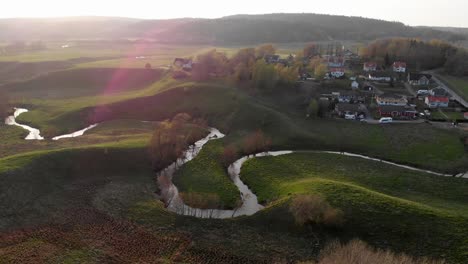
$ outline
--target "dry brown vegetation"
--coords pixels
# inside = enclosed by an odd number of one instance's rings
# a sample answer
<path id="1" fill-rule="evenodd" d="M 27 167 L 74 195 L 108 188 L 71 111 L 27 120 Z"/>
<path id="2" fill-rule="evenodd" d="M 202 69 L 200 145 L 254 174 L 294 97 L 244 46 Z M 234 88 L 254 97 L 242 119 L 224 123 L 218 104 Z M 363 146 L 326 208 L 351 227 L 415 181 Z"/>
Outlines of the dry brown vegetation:
<path id="1" fill-rule="evenodd" d="M 19 230 L 0 234 L 0 263 L 146 263 L 271 263 L 262 259 L 248 258 L 234 255 L 222 247 L 214 247 L 208 248 L 195 246 L 190 234 L 184 232 L 170 231 L 154 231 L 124 220 L 114 220 L 107 216 L 97 212 L 88 210 L 79 210 L 69 214 L 71 219 L 66 219 L 65 224 L 57 224 L 30 229 Z M 69 257 L 75 251 L 74 259 Z"/>
<path id="2" fill-rule="evenodd" d="M 272 143 L 271 139 L 264 134 L 261 130 L 257 130 L 257 131 L 252 133 L 245 137 L 243 144 L 243 150 L 244 154 L 251 155 L 249 154 L 254 154 L 266 151 L 268 151 Z"/>
<path id="3" fill-rule="evenodd" d="M 215 194 L 202 194 L 191 192 L 189 193 L 180 193 L 180 194 L 185 202 L 195 208 L 204 209 L 212 209 L 219 208 L 221 204 L 220 198 L 219 195 Z"/>
<path id="4" fill-rule="evenodd" d="M 372 248 L 362 241 L 358 240 L 352 240 L 352 241 L 344 245 L 338 242 L 333 242 L 322 251 L 318 262 L 305 262 L 311 264 L 315 263 L 320 264 L 390 264 L 442 264 L 446 262 L 433 260 L 425 258 L 414 258 L 404 254 L 397 254 L 387 250 L 377 250 Z"/>
<path id="5" fill-rule="evenodd" d="M 6 93 L 1 91 L 0 92 L 0 118 L 2 118 L 2 119 L 7 116 L 7 113 L 9 109 L 9 107 L 8 103 L 9 99 Z"/>
<path id="6" fill-rule="evenodd" d="M 322 197 L 314 195 L 299 195 L 292 200 L 289 209 L 293 215 L 296 222 L 301 225 L 310 224 L 308 223 L 317 224 L 322 224 L 328 226 L 338 227 L 342 225 L 344 221 L 344 216 L 342 211 L 334 208 L 325 200 Z"/>
<path id="7" fill-rule="evenodd" d="M 223 166 L 227 168 L 227 167 L 238 159 L 239 159 L 239 152 L 236 146 L 231 144 L 225 147 L 224 146 L 223 152 L 221 158 L 221 160 L 223 164 Z"/>
<path id="8" fill-rule="evenodd" d="M 200 128 L 206 124 L 203 120 L 198 119 L 192 120 L 192 117 L 186 113 L 179 113 L 170 121 L 161 122 L 156 128 L 150 141 L 149 146 L 149 152 L 154 170 L 158 171 L 179 158 L 188 147 L 199 139 L 205 134 L 205 130 Z"/>

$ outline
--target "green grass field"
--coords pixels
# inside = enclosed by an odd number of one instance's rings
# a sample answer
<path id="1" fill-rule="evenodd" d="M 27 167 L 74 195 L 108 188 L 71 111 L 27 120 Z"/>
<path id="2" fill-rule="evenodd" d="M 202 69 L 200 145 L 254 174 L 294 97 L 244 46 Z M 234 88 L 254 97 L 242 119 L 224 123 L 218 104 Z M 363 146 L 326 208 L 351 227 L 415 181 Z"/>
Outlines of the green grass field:
<path id="1" fill-rule="evenodd" d="M 192 161 L 183 166 L 179 171 L 177 171 L 173 181 L 176 186 L 178 186 L 180 192 L 184 193 L 211 194 L 215 194 L 219 196 L 222 208 L 228 208 L 235 209 L 240 203 L 240 195 L 239 191 L 229 178 L 227 171 L 220 162 L 220 158 L 223 148 L 222 142 L 218 141 L 212 142 L 204 146 L 204 151 Z"/>
<path id="2" fill-rule="evenodd" d="M 126 91 L 108 95 L 101 95 L 100 91 L 94 90 L 95 96 L 74 97 L 69 99 L 24 99 L 24 105 L 33 110 L 20 116 L 19 121 L 45 131 L 51 130 L 55 134 L 62 134 L 82 129 L 91 123 L 115 119 L 154 120 L 163 120 L 171 117 L 180 112 L 184 112 L 207 119 L 210 124 L 236 137 L 259 128 L 265 131 L 273 140 L 275 148 L 344 150 L 361 153 L 395 161 L 438 170 L 452 172 L 466 170 L 468 158 L 461 141 L 461 135 L 454 132 L 441 130 L 426 124 L 412 125 L 401 124 L 384 127 L 341 121 L 316 119 L 307 121 L 302 114 L 291 111 L 276 102 L 281 99 L 266 100 L 250 96 L 221 80 L 208 83 L 199 83 L 175 81 L 163 76 L 162 80 L 132 92 Z M 425 131 L 420 133 L 415 131 Z"/>
<path id="3" fill-rule="evenodd" d="M 291 263 L 314 259 L 328 242 L 337 239 L 345 242 L 354 238 L 359 238 L 379 248 L 408 253 L 414 256 L 431 256 L 445 259 L 450 263 L 460 263 L 468 257 L 468 195 L 468 185 L 464 179 L 440 177 L 406 170 L 379 163 L 329 154 L 299 153 L 285 156 L 259 158 L 247 162 L 240 175 L 267 207 L 253 216 L 222 220 L 211 220 L 180 216 L 167 211 L 156 195 L 157 189 L 148 151 L 148 143 L 158 121 L 167 120 L 182 112 L 203 119 L 226 134 L 225 138 L 208 143 L 196 158 L 175 172 L 174 182 L 182 193 L 219 195 L 222 208 L 234 208 L 239 204 L 240 193 L 230 180 L 220 158 L 224 146 L 233 144 L 241 148 L 246 135 L 260 128 L 272 140 L 272 150 L 333 150 L 359 153 L 414 166 L 443 172 L 454 173 L 468 170 L 468 154 L 462 142 L 464 133 L 439 129 L 428 124 L 394 124 L 390 126 L 379 126 L 329 119 L 306 119 L 304 100 L 308 95 L 297 89 L 280 90 L 267 94 L 256 94 L 225 79 L 216 79 L 205 82 L 174 80 L 167 71 L 155 67 L 171 63 L 174 57 L 194 56 L 213 47 L 152 45 L 134 46 L 78 45 L 63 49 L 56 43 L 49 50 L 0 57 L 0 61 L 16 61 L 24 63 L 73 60 L 72 64 L 35 76 L 36 71 L 19 73 L 15 82 L 0 87 L 11 95 L 13 106 L 25 107 L 31 111 L 20 116 L 17 121 L 40 129 L 49 140 L 39 141 L 25 141 L 26 132 L 18 127 L 0 125 L 0 259 L 15 262 L 97 263 L 101 262 L 190 263 Z M 345 225 L 341 230 L 316 226 L 302 227 L 297 225 L 288 209 L 290 198 L 303 193 L 323 195 L 331 204 L 345 211 Z M 50 141 L 51 136 L 77 131 L 97 121 L 100 125 L 78 138 Z M 287 56 L 296 45 L 281 45 L 278 52 Z M 238 47 L 217 47 L 228 54 L 233 54 Z M 149 61 L 155 70 L 145 70 L 143 65 Z M 349 80 L 335 85 L 349 87 Z"/>
<path id="4" fill-rule="evenodd" d="M 378 246 L 384 243 L 393 248 L 415 254 L 424 254 L 436 256 L 443 256 L 454 262 L 466 259 L 468 243 L 464 234 L 468 229 L 467 221 L 468 217 L 468 186 L 464 179 L 453 179 L 414 172 L 374 162 L 332 154 L 300 153 L 277 157 L 266 157 L 248 161 L 242 169 L 241 178 L 257 193 L 259 200 L 269 204 L 290 197 L 291 195 L 307 193 L 322 195 L 331 203 L 345 212 L 345 229 L 367 239 Z M 385 242 L 379 239 L 385 236 Z"/>
<path id="5" fill-rule="evenodd" d="M 450 88 L 454 90 L 458 95 L 462 97 L 466 100 L 468 100 L 468 80 L 465 78 L 455 77 L 453 76 L 443 75 L 441 79 L 445 82 L 448 83 Z"/>

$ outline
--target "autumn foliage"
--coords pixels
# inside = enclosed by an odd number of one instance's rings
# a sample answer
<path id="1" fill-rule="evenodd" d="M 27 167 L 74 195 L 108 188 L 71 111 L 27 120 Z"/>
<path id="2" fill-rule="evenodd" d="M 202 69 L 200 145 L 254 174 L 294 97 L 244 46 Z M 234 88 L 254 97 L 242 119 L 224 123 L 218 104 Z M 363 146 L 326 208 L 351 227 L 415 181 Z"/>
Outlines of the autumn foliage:
<path id="1" fill-rule="evenodd" d="M 266 136 L 265 135 L 261 130 L 258 130 L 246 136 L 243 142 L 243 152 L 248 155 L 268 151 L 271 146 L 272 142 L 270 138 Z"/>
<path id="2" fill-rule="evenodd" d="M 204 136 L 206 132 L 206 130 L 199 126 L 206 124 L 202 120 L 198 119 L 192 120 L 192 118 L 189 114 L 183 113 L 178 114 L 170 121 L 161 122 L 156 128 L 150 141 L 149 146 L 149 152 L 153 167 L 154 170 L 158 171 L 167 166 L 178 159 L 189 146 Z"/>
<path id="3" fill-rule="evenodd" d="M 322 224 L 326 226 L 337 227 L 341 226 L 344 221 L 344 216 L 342 211 L 334 208 L 325 200 L 322 197 L 314 195 L 301 195 L 296 197 L 292 200 L 290 205 L 289 210 L 293 215 L 295 220 L 299 225 L 312 224 Z"/>

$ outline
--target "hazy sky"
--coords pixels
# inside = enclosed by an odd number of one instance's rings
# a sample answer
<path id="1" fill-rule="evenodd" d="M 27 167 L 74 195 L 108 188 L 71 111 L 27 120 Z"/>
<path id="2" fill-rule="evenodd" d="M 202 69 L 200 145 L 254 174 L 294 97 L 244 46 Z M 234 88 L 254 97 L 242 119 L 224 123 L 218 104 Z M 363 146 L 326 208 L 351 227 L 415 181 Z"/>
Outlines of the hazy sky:
<path id="1" fill-rule="evenodd" d="M 116 16 L 146 18 L 163 18 L 196 17 L 213 18 L 235 14 L 253 14 L 282 12 L 287 13 L 318 13 L 368 17 L 394 21 L 400 21 L 409 25 L 422 25 L 468 27 L 468 0 L 397 0 L 389 1 L 367 0 L 335 0 L 331 1 L 293 0 L 282 1 L 274 0 L 263 1 L 259 0 L 233 0 L 227 1 L 217 0 L 88 0 L 1 0 L 0 17 L 36 17 L 93 15 L 102 16 Z"/>

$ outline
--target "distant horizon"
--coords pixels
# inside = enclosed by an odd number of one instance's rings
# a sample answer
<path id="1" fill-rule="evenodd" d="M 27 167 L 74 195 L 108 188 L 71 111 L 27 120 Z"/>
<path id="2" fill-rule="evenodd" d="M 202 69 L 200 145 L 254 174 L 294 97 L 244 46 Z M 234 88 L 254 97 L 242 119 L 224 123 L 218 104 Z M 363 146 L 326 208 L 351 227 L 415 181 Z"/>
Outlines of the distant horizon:
<path id="1" fill-rule="evenodd" d="M 396 0 L 386 7 L 383 3 L 382 8 L 375 8 L 375 1 L 367 0 L 358 0 L 350 2 L 345 0 L 336 0 L 333 5 L 314 5 L 301 0 L 291 0 L 279 7 L 271 3 L 267 4 L 261 1 L 254 2 L 245 0 L 239 0 L 235 4 L 229 3 L 230 7 L 228 11 L 219 7 L 223 5 L 222 1 L 207 0 L 170 2 L 162 4 L 148 0 L 114 1 L 110 4 L 99 1 L 88 0 L 76 1 L 42 0 L 44 1 L 16 0 L 3 5 L 0 11 L 0 19 L 28 18 L 32 19 L 37 18 L 97 17 L 106 17 L 153 20 L 188 18 L 213 19 L 240 14 L 249 15 L 256 15 L 282 13 L 292 14 L 290 13 L 319 14 L 368 18 L 402 23 L 409 26 L 445 27 L 468 28 L 468 18 L 463 10 L 468 10 L 468 1 L 460 0 L 451 0 L 449 4 L 434 0 L 416 0 L 412 1 Z"/>
<path id="2" fill-rule="evenodd" d="M 83 18 L 81 19 L 89 18 L 118 19 L 141 20 L 166 20 L 189 19 L 219 19 L 227 17 L 236 16 L 244 16 L 242 15 L 251 16 L 267 15 L 282 14 L 293 14 L 316 15 L 336 16 L 349 17 L 356 17 L 360 18 L 378 20 L 390 22 L 402 23 L 407 26 L 416 27 L 438 27 L 459 28 L 461 29 L 468 28 L 468 25 L 466 26 L 426 25 L 410 25 L 403 22 L 404 21 L 388 20 L 378 18 L 350 15 L 331 14 L 319 13 L 307 13 L 287 12 L 289 13 L 281 12 L 275 12 L 273 13 L 244 14 L 243 13 L 227 15 L 218 17 L 183 17 L 161 18 L 134 17 L 129 16 L 107 15 L 81 15 L 59 16 L 32 16 L 4 17 L 0 17 L 0 20 L 17 19 L 74 19 Z"/>

